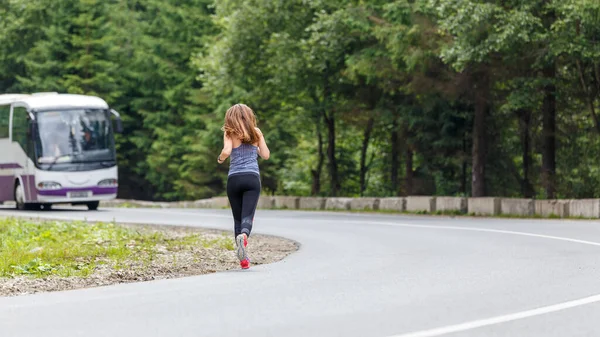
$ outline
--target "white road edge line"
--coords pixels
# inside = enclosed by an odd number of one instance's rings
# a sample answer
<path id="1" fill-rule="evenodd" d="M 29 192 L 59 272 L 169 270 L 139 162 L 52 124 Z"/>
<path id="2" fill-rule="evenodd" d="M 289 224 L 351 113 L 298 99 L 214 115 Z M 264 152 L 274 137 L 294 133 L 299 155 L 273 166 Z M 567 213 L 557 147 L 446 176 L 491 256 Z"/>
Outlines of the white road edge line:
<path id="1" fill-rule="evenodd" d="M 431 337 L 440 336 L 452 333 L 460 332 L 474 329 L 508 322 L 541 315 L 555 312 L 589 304 L 600 302 L 600 295 L 595 295 L 589 297 L 548 306 L 526 311 L 474 321 L 427 330 L 397 335 L 389 336 L 387 337 Z"/>

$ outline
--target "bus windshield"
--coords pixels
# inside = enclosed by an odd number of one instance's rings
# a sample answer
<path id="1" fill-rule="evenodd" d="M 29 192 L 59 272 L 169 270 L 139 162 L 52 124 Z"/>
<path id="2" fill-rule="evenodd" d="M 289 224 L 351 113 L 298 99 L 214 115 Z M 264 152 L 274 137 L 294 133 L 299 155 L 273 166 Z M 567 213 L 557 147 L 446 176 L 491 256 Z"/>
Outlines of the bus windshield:
<path id="1" fill-rule="evenodd" d="M 72 110 L 50 111 L 37 113 L 38 134 L 36 148 L 37 160 L 39 164 L 74 163 L 80 163 L 106 161 L 115 161 L 114 142 L 109 114 L 106 110 L 96 109 L 76 109 Z"/>

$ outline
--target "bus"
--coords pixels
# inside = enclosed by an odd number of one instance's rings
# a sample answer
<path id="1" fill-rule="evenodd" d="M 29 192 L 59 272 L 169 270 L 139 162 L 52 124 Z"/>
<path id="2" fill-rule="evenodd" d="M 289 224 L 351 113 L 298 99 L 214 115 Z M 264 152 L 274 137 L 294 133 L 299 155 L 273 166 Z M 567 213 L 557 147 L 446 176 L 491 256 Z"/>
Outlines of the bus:
<path id="1" fill-rule="evenodd" d="M 14 201 L 18 210 L 50 209 L 55 204 L 86 205 L 89 210 L 97 210 L 100 201 L 113 199 L 117 197 L 118 183 L 117 162 L 113 132 L 122 133 L 122 125 L 119 113 L 110 108 L 103 99 L 91 96 L 53 93 L 38 93 L 36 94 L 8 94 L 0 95 L 0 204 L 9 201 Z M 115 119 L 114 127 L 111 116 Z"/>

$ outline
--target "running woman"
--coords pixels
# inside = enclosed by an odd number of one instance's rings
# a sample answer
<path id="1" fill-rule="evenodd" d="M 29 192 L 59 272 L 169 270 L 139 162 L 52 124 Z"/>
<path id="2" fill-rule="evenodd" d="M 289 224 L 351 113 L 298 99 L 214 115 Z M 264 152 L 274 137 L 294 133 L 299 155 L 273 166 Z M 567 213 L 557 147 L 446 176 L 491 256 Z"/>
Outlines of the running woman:
<path id="1" fill-rule="evenodd" d="M 256 120 L 254 112 L 247 106 L 243 104 L 236 104 L 227 110 L 224 125 L 222 129 L 224 133 L 224 147 L 217 159 L 220 165 L 231 155 L 227 184 L 227 193 L 234 219 L 234 230 L 238 256 L 241 268 L 247 270 L 250 266 L 250 261 L 247 252 L 248 238 L 251 233 L 256 209 L 261 189 L 260 174 L 257 157 L 268 160 L 270 156 L 270 151 L 265 141 L 263 133 L 256 126 Z"/>

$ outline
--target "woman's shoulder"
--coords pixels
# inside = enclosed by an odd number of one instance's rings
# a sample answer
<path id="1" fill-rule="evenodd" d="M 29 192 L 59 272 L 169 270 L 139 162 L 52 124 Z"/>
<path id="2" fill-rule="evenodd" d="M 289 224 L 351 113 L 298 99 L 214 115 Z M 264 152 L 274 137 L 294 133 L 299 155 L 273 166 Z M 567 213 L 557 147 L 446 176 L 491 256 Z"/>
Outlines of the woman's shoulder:
<path id="1" fill-rule="evenodd" d="M 243 143 L 242 140 L 237 137 L 233 136 L 230 136 L 231 138 L 232 143 L 234 147 L 236 147 L 242 144 Z"/>

